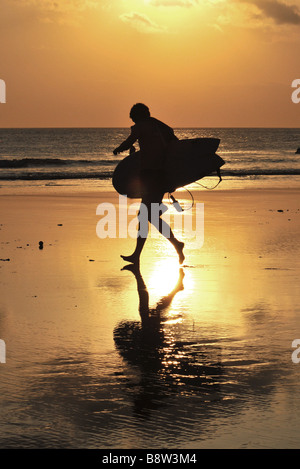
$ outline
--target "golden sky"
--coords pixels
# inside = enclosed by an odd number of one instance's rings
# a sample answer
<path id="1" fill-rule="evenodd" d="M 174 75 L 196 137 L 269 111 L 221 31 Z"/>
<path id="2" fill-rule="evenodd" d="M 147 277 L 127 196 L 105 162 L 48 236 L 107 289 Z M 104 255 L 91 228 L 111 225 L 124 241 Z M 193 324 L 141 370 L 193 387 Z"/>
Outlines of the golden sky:
<path id="1" fill-rule="evenodd" d="M 0 127 L 127 127 L 132 124 L 128 116 L 130 108 L 135 102 L 143 102 L 149 106 L 152 114 L 175 127 L 229 127 L 233 126 L 268 127 L 300 127 L 300 104 L 294 104 L 291 99 L 293 80 L 300 78 L 299 52 L 300 48 L 300 0 L 1 0 L 0 33 L 1 49 L 0 78 L 6 82 L 6 104 L 0 104 Z"/>

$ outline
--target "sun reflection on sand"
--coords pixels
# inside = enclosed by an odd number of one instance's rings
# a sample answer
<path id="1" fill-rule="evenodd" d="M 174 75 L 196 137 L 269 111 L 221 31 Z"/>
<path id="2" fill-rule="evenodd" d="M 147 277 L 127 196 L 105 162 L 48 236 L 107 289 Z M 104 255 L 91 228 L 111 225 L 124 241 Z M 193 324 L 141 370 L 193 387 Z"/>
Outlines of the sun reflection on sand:
<path id="1" fill-rule="evenodd" d="M 144 275 L 147 280 L 147 286 L 148 290 L 158 296 L 161 296 L 172 290 L 176 284 L 178 277 L 179 266 L 177 258 L 165 258 L 156 261 L 153 265 L 149 265 L 148 271 L 145 269 Z M 187 290 L 191 291 L 194 287 L 194 283 L 193 279 L 189 274 L 183 267 L 184 271 L 184 291 Z"/>

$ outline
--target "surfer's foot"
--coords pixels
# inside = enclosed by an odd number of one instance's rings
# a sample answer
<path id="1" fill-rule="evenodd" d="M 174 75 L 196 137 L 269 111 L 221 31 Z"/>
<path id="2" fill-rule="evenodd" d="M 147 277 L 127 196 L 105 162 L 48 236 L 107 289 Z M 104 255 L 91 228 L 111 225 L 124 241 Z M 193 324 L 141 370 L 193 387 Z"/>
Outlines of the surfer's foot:
<path id="1" fill-rule="evenodd" d="M 129 256 L 125 256 L 121 255 L 121 258 L 125 261 L 130 263 L 137 264 L 139 263 L 139 256 L 137 254 L 133 254 Z"/>
<path id="2" fill-rule="evenodd" d="M 176 241 L 176 243 L 174 245 L 179 257 L 179 263 L 182 264 L 185 258 L 184 254 L 183 253 L 184 243 L 179 241 Z"/>

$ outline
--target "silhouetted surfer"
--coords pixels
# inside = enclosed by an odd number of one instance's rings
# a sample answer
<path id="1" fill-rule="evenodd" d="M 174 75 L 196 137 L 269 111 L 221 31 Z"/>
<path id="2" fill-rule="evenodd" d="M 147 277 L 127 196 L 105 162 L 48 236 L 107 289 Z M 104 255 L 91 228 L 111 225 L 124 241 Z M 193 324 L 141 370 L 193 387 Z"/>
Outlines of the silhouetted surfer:
<path id="1" fill-rule="evenodd" d="M 138 215 L 139 225 L 136 247 L 132 255 L 128 256 L 121 256 L 125 261 L 133 263 L 138 263 L 148 234 L 148 221 L 154 224 L 156 222 L 151 220 L 151 203 L 161 204 L 164 194 L 162 187 L 162 183 L 165 177 L 165 170 L 164 161 L 167 147 L 171 141 L 178 140 L 173 131 L 169 126 L 151 116 L 148 107 L 142 103 L 138 103 L 133 106 L 130 112 L 130 117 L 135 124 L 131 128 L 131 134 L 121 145 L 114 150 L 115 155 L 121 152 L 131 149 L 134 143 L 138 141 L 142 157 L 141 159 L 140 178 L 145 189 L 142 199 L 142 203 L 147 208 L 148 216 L 147 220 L 143 220 L 143 215 L 140 210 Z M 158 223 L 156 227 L 160 233 L 164 235 L 171 243 L 175 248 L 178 254 L 180 263 L 184 262 L 183 248 L 185 244 L 176 239 L 171 229 L 162 218 L 160 214 Z M 142 226 L 143 221 L 147 223 L 147 227 Z"/>

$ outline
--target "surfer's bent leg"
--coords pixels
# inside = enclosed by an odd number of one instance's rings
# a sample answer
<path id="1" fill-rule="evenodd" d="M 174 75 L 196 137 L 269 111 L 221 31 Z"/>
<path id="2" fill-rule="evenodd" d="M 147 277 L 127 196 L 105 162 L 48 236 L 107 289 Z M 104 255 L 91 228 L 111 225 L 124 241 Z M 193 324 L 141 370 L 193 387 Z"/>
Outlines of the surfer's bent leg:
<path id="1" fill-rule="evenodd" d="M 152 223 L 163 236 L 170 241 L 170 242 L 175 248 L 178 254 L 180 264 L 182 264 L 185 258 L 183 253 L 184 243 L 179 241 L 174 235 L 170 226 L 161 217 L 165 210 L 163 210 L 162 203 L 163 195 L 162 195 L 159 202 L 154 202 L 158 206 L 158 210 L 151 210 L 151 204 L 149 204 L 148 209 L 149 222 Z M 154 215 L 152 220 L 151 215 Z"/>

